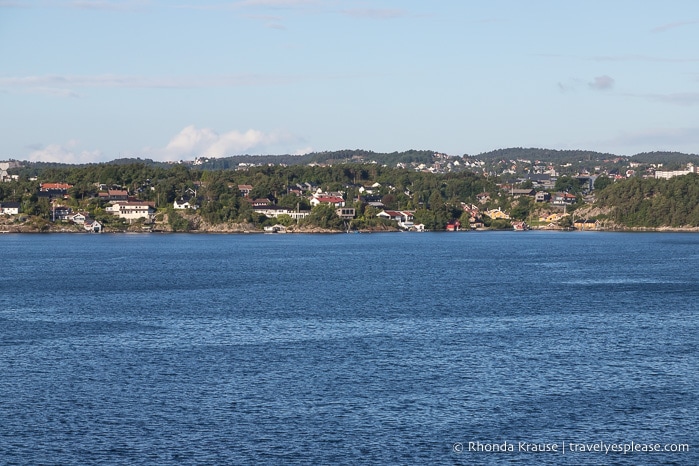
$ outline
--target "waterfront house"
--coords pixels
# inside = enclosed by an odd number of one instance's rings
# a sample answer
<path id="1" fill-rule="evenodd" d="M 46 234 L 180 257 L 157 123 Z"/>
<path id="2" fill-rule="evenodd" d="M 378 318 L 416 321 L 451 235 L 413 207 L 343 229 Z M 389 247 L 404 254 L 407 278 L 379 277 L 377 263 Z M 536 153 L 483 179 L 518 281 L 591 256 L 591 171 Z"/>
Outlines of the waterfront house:
<path id="1" fill-rule="evenodd" d="M 78 212 L 69 217 L 69 220 L 76 224 L 83 225 L 85 222 L 89 217 L 88 215 L 84 213 Z"/>
<path id="2" fill-rule="evenodd" d="M 105 208 L 106 211 L 118 216 L 120 218 L 126 219 L 130 221 L 141 219 L 145 219 L 151 221 L 154 219 L 155 209 L 152 202 L 134 201 L 128 201 L 126 202 L 117 202 Z"/>
<path id="3" fill-rule="evenodd" d="M 280 215 L 290 215 L 293 211 L 292 209 L 284 207 L 269 205 L 264 205 L 262 206 L 253 207 L 253 209 L 256 213 L 265 215 L 269 218 L 276 218 Z"/>
<path id="4" fill-rule="evenodd" d="M 457 221 L 450 221 L 446 226 L 446 231 L 458 231 L 461 229 L 461 225 L 460 221 L 456 220 Z"/>
<path id="5" fill-rule="evenodd" d="M 336 213 L 341 219 L 346 220 L 352 219 L 354 218 L 356 213 L 354 208 L 341 207 L 336 209 Z"/>
<path id="6" fill-rule="evenodd" d="M 19 214 L 20 206 L 20 202 L 4 202 L 0 204 L 0 214 L 9 215 L 15 215 Z"/>
<path id="7" fill-rule="evenodd" d="M 103 228 L 103 226 L 99 221 L 89 218 L 84 222 L 84 230 L 93 233 L 101 233 Z"/>
<path id="8" fill-rule="evenodd" d="M 590 230 L 599 230 L 601 225 L 598 220 L 585 220 L 581 219 L 574 222 L 574 227 L 579 230 L 589 231 Z"/>
<path id="9" fill-rule="evenodd" d="M 403 211 L 385 210 L 376 215 L 377 217 L 395 221 L 400 222 L 412 222 L 414 219 L 414 211 Z"/>
<path id="10" fill-rule="evenodd" d="M 72 208 L 65 206 L 53 206 L 52 211 L 51 218 L 52 216 L 52 221 L 63 221 L 70 220 L 70 218 L 73 214 Z"/>

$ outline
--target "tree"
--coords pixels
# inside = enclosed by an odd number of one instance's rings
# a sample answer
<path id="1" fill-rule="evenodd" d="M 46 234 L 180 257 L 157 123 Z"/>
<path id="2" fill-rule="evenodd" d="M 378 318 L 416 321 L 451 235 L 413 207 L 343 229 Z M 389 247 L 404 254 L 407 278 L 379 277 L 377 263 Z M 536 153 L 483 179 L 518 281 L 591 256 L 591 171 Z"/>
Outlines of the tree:
<path id="1" fill-rule="evenodd" d="M 440 192 L 437 190 L 433 191 L 429 198 L 429 210 L 436 211 L 442 209 L 444 206 L 444 202 Z"/>
<path id="2" fill-rule="evenodd" d="M 364 213 L 364 218 L 367 219 L 375 218 L 378 213 L 378 209 L 370 205 L 365 208 Z"/>
<path id="3" fill-rule="evenodd" d="M 183 217 L 173 209 L 168 209 L 168 222 L 174 232 L 185 232 L 191 230 L 191 224 L 189 220 Z"/>
<path id="4" fill-rule="evenodd" d="M 582 191 L 581 182 L 576 178 L 568 176 L 560 176 L 556 181 L 555 186 L 555 190 L 559 192 L 568 192 L 572 194 L 577 194 Z"/>
<path id="5" fill-rule="evenodd" d="M 304 223 L 310 225 L 326 229 L 342 229 L 343 223 L 336 213 L 334 207 L 328 204 L 322 203 L 324 204 L 319 204 L 312 209 L 310 215 L 304 219 Z"/>
<path id="6" fill-rule="evenodd" d="M 594 189 L 597 190 L 601 190 L 605 188 L 613 183 L 612 179 L 606 176 L 601 176 L 597 177 L 594 183 Z"/>
<path id="7" fill-rule="evenodd" d="M 571 215 L 567 215 L 563 217 L 558 221 L 559 226 L 565 229 L 567 229 L 572 228 L 573 224 L 573 221 Z"/>
<path id="8" fill-rule="evenodd" d="M 517 205 L 513 207 L 510 211 L 510 216 L 517 220 L 525 220 L 528 218 L 533 207 L 531 198 L 527 197 L 520 197 L 517 201 Z"/>

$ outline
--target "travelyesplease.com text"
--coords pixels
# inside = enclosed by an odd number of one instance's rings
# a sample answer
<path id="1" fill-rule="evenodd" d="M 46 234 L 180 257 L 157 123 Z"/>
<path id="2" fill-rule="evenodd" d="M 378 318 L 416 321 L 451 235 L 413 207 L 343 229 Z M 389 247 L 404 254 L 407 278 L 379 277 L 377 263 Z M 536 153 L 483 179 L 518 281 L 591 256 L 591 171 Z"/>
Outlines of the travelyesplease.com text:
<path id="1" fill-rule="evenodd" d="M 455 443 L 452 448 L 455 453 L 549 453 L 559 454 L 578 453 L 629 454 L 638 453 L 687 453 L 690 448 L 689 444 L 675 443 L 645 443 L 632 441 L 628 442 L 575 442 L 571 441 L 553 442 L 531 442 L 523 441 L 511 442 L 507 441 L 501 442 L 490 442 L 470 441 L 463 443 Z"/>

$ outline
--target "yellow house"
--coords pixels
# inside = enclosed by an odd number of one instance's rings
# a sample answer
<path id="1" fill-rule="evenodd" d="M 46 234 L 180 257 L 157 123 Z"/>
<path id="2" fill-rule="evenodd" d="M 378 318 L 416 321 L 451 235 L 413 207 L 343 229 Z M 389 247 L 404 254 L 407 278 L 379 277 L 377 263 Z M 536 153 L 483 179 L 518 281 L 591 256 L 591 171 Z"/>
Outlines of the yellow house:
<path id="1" fill-rule="evenodd" d="M 596 230 L 600 228 L 600 222 L 596 220 L 586 220 L 583 219 L 574 221 L 574 227 L 579 230 Z"/>
<path id="2" fill-rule="evenodd" d="M 494 209 L 484 212 L 484 214 L 492 219 L 510 219 L 509 215 L 499 209 Z"/>

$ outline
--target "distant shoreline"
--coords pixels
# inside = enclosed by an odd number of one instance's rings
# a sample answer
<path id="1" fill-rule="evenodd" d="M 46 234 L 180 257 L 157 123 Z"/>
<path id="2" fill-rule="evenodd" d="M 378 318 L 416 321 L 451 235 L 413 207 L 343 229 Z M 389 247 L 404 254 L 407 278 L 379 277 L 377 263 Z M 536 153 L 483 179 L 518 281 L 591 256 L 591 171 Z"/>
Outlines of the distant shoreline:
<path id="1" fill-rule="evenodd" d="M 127 230 L 105 231 L 98 233 L 67 229 L 53 229 L 44 231 L 22 228 L 17 228 L 6 230 L 0 230 L 0 235 L 27 234 L 31 235 L 58 234 L 81 234 L 92 235 L 101 234 L 112 235 L 127 234 L 131 235 L 152 234 L 189 234 L 234 235 L 257 234 L 273 235 L 300 234 L 363 234 L 386 233 L 412 233 L 417 234 L 422 232 L 398 230 L 354 230 L 348 231 L 320 229 L 316 228 L 307 230 L 293 230 L 285 232 L 267 232 L 260 230 L 200 230 L 178 231 L 156 230 L 141 231 Z M 528 231 L 547 232 L 586 233 L 699 233 L 699 227 L 659 227 L 655 228 L 645 227 L 629 227 L 609 229 L 589 230 L 570 230 L 538 228 L 534 227 Z M 494 230 L 485 229 L 481 230 L 462 230 L 454 232 L 430 230 L 425 232 L 432 233 L 476 233 L 499 232 L 511 232 L 515 230 L 507 229 Z M 526 234 L 526 232 L 516 232 Z"/>

